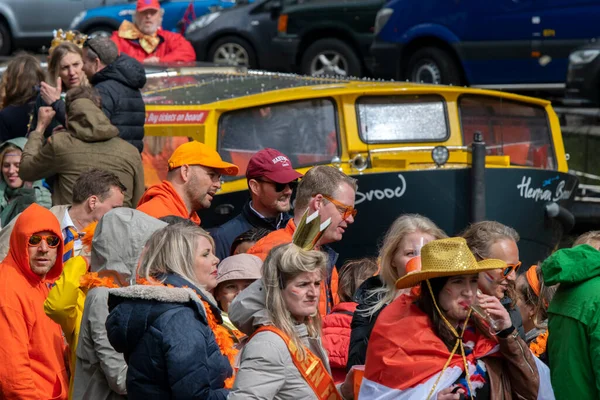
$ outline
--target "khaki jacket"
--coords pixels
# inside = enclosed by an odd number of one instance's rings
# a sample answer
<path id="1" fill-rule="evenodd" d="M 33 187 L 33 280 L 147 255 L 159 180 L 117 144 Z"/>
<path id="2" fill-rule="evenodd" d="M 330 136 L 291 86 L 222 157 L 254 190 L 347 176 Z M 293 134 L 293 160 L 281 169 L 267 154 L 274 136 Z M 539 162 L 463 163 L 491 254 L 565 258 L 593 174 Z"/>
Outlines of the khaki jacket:
<path id="1" fill-rule="evenodd" d="M 103 112 L 88 99 L 78 99 L 71 104 L 68 111 L 68 130 L 55 133 L 46 142 L 43 133 L 35 131 L 31 133 L 22 153 L 19 175 L 24 181 L 34 181 L 56 175 L 52 194 L 53 205 L 68 204 L 72 202 L 73 185 L 81 173 L 92 168 L 99 168 L 114 173 L 126 187 L 124 206 L 131 207 L 135 206 L 144 192 L 144 176 L 141 158 L 138 150 L 132 145 L 118 137 L 119 131 L 110 122 Z"/>

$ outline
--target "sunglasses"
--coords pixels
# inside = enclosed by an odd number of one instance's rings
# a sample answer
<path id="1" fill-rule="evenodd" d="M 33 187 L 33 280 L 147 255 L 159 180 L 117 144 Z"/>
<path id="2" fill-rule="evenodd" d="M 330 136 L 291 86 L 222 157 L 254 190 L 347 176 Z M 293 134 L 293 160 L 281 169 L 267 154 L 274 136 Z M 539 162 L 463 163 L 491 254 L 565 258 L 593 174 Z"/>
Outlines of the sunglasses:
<path id="1" fill-rule="evenodd" d="M 503 275 L 504 277 L 508 276 L 513 270 L 516 274 L 523 263 L 520 261 L 516 264 L 508 264 L 507 262 L 507 267 L 503 269 Z"/>
<path id="2" fill-rule="evenodd" d="M 29 246 L 39 246 L 43 239 L 49 247 L 52 248 L 57 248 L 60 243 L 60 239 L 58 236 L 54 235 L 49 235 L 45 236 L 39 235 L 32 235 L 31 237 L 30 235 L 28 242 Z"/>
<path id="3" fill-rule="evenodd" d="M 345 220 L 351 216 L 354 218 L 357 214 L 357 210 L 352 206 L 349 206 L 342 203 L 326 195 L 322 195 L 322 196 L 336 206 L 338 209 L 342 214 L 342 219 Z"/>
<path id="4" fill-rule="evenodd" d="M 276 192 L 282 192 L 289 186 L 292 191 L 296 189 L 298 185 L 298 181 L 296 180 L 286 183 L 279 183 L 270 181 L 266 181 L 258 179 L 255 179 L 260 182 L 269 184 L 273 184 Z"/>

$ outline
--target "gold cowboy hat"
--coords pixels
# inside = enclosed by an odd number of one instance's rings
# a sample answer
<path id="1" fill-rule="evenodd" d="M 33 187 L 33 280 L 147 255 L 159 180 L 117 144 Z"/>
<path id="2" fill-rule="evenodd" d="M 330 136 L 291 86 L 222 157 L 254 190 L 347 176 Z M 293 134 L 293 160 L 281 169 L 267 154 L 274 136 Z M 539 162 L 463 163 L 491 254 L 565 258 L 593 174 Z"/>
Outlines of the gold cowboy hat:
<path id="1" fill-rule="evenodd" d="M 421 270 L 408 273 L 396 281 L 396 288 L 400 289 L 411 288 L 422 281 L 433 278 L 461 275 L 472 274 L 478 273 L 482 271 L 505 268 L 506 262 L 496 259 L 488 259 L 478 262 L 470 250 L 464 238 L 457 237 L 435 240 L 430 242 L 421 248 Z"/>

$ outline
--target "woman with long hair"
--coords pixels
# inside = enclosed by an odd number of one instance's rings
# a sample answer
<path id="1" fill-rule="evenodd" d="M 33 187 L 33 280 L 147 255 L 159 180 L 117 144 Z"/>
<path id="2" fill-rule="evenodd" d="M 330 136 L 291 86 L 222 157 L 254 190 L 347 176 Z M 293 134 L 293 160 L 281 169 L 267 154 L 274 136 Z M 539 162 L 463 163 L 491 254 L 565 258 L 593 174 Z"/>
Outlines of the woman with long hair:
<path id="1" fill-rule="evenodd" d="M 522 339 L 526 339 L 521 314 L 516 303 L 516 294 L 515 283 L 518 271 L 521 265 L 517 243 L 520 239 L 519 234 L 512 228 L 495 221 L 482 221 L 470 225 L 461 235 L 466 241 L 477 260 L 482 260 L 490 258 L 503 260 L 507 266 L 496 270 L 482 272 L 479 277 L 479 290 L 485 294 L 497 297 L 508 311 L 512 321 Z"/>
<path id="2" fill-rule="evenodd" d="M 18 54 L 9 62 L 0 82 L 0 96 L 1 100 L 0 121 L 0 142 L 19 137 L 25 137 L 28 131 L 28 126 L 40 85 L 45 79 L 45 74 L 40 64 L 39 60 L 32 55 L 25 53 Z"/>
<path id="3" fill-rule="evenodd" d="M 303 249 L 292 243 L 278 246 L 271 250 L 263 265 L 263 277 L 238 295 L 229 308 L 230 320 L 250 338 L 241 353 L 239 368 L 229 400 L 246 399 L 341 399 L 332 378 L 326 353 L 321 343 L 321 319 L 318 310 L 321 283 L 326 270 L 327 260 L 323 252 Z"/>
<path id="4" fill-rule="evenodd" d="M 40 93 L 36 100 L 29 128 L 29 132 L 36 130 L 38 118 L 38 112 L 40 107 L 52 107 L 56 114 L 53 120 L 46 129 L 45 136 L 48 137 L 52 134 L 53 130 L 59 126 L 66 126 L 66 107 L 64 99 L 65 95 L 68 90 L 81 85 L 88 85 L 87 78 L 83 70 L 83 56 L 82 49 L 74 43 L 65 41 L 60 44 L 51 52 L 48 63 L 48 81 L 40 83 Z"/>
<path id="5" fill-rule="evenodd" d="M 364 365 L 369 337 L 379 313 L 398 296 L 402 294 L 409 294 L 410 290 L 398 291 L 395 286 L 395 282 L 407 273 L 407 265 L 410 260 L 419 255 L 420 248 L 425 244 L 433 240 L 447 237 L 447 235 L 428 218 L 417 214 L 405 214 L 397 218 L 388 230 L 383 241 L 379 254 L 380 274 L 368 279 L 361 285 L 355 296 L 358 305 L 353 316 L 347 367 L 348 371 L 353 365 Z"/>
<path id="6" fill-rule="evenodd" d="M 108 304 L 110 312 L 106 324 L 109 341 L 116 351 L 123 353 L 128 364 L 126 389 L 129 399 L 180 398 L 226 399 L 231 381 L 232 370 L 231 365 L 236 353 L 228 331 L 220 325 L 222 321 L 216 302 L 209 292 L 216 287 L 218 258 L 214 254 L 214 242 L 208 233 L 199 227 L 175 224 L 156 231 L 147 242 L 138 271 L 140 284 L 110 291 Z"/>
<path id="7" fill-rule="evenodd" d="M 397 299 L 380 314 L 370 339 L 364 378 L 361 385 L 360 398 L 429 399 L 445 400 L 465 398 L 476 399 L 538 399 L 539 382 L 538 363 L 516 331 L 507 311 L 496 297 L 477 293 L 479 273 L 501 268 L 506 262 L 496 259 L 476 260 L 462 237 L 431 241 L 422 248 L 421 270 L 408 273 L 397 281 L 397 289 L 408 289 L 420 283 L 421 293 L 417 300 L 409 304 Z M 474 320 L 474 306 L 479 307 L 481 319 Z"/>
<path id="8" fill-rule="evenodd" d="M 20 161 L 23 149 L 27 140 L 25 137 L 12 138 L 0 146 L 0 161 L 1 165 L 0 188 L 0 226 L 4 227 L 15 217 L 33 203 L 36 203 L 49 209 L 52 205 L 51 193 L 44 185 L 42 180 L 31 182 L 24 182 L 19 176 Z"/>
<path id="9" fill-rule="evenodd" d="M 556 291 L 556 286 L 548 287 L 544 283 L 540 265 L 532 265 L 526 272 L 518 277 L 516 282 L 517 304 L 520 311 L 526 336 L 526 341 L 535 355 L 548 365 L 547 353 L 548 323 L 548 307 Z"/>

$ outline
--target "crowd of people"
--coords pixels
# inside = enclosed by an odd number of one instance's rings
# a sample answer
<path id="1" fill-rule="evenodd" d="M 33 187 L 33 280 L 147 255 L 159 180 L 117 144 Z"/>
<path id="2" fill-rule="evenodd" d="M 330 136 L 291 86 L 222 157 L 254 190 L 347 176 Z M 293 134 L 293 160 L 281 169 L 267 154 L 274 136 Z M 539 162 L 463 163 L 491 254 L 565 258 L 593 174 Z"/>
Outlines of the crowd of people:
<path id="1" fill-rule="evenodd" d="M 237 216 L 221 226 L 204 230 L 198 211 L 210 208 L 225 176 L 237 176 L 241 170 L 203 142 L 191 141 L 177 147 L 164 167 L 168 171 L 163 181 L 145 189 L 141 156 L 145 107 L 140 92 L 146 81 L 142 62 L 170 61 L 173 52 L 191 53 L 173 34 L 159 30 L 162 12 L 156 0 L 139 0 L 134 23 L 124 23 L 112 38 L 90 38 L 80 47 L 67 41 L 52 49 L 47 77 L 35 58 L 24 54 L 11 61 L 0 83 L 2 106 L 0 113 L 0 308 L 0 398 L 13 399 L 345 399 L 600 399 L 599 335 L 600 231 L 587 232 L 569 248 L 558 250 L 541 262 L 523 269 L 519 254 L 519 233 L 496 221 L 477 221 L 452 238 L 425 215 L 399 214 L 382 236 L 379 253 L 341 263 L 331 244 L 344 241 L 344 234 L 358 217 L 355 205 L 357 181 L 336 168 L 320 165 L 299 174 L 287 155 L 274 148 L 264 148 L 252 156 L 245 171 L 249 198 Z"/>

